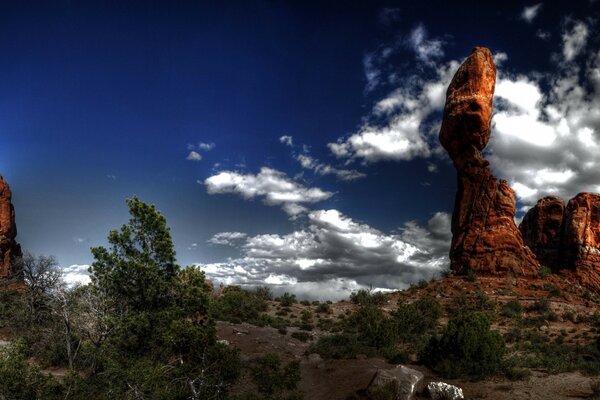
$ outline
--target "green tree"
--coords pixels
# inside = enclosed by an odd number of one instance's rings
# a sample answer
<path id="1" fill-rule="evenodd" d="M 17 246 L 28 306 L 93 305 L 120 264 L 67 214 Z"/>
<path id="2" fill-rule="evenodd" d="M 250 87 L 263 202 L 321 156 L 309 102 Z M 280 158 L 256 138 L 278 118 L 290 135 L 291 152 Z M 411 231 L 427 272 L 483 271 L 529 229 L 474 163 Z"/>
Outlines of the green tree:
<path id="1" fill-rule="evenodd" d="M 500 368 L 505 349 L 505 344 L 499 333 L 491 330 L 489 320 L 484 314 L 476 313 L 469 313 L 460 315 L 450 320 L 443 333 L 441 338 L 433 337 L 425 349 L 421 357 L 425 364 L 444 375 L 451 377 L 456 377 L 464 375 L 476 378 L 481 378 L 494 373 Z"/>
<path id="2" fill-rule="evenodd" d="M 105 383 L 113 398 L 127 398 L 140 395 L 157 399 L 204 399 L 223 398 L 229 383 L 236 379 L 239 372 L 239 362 L 237 352 L 217 343 L 215 325 L 209 314 L 211 289 L 202 271 L 196 267 L 181 268 L 176 264 L 174 247 L 166 220 L 153 205 L 148 205 L 135 197 L 127 201 L 132 219 L 119 230 L 110 231 L 108 238 L 109 248 L 97 247 L 92 249 L 95 260 L 91 267 L 92 290 L 83 297 L 87 301 L 81 308 L 98 320 L 85 334 L 94 340 L 94 364 L 98 365 L 96 378 Z"/>

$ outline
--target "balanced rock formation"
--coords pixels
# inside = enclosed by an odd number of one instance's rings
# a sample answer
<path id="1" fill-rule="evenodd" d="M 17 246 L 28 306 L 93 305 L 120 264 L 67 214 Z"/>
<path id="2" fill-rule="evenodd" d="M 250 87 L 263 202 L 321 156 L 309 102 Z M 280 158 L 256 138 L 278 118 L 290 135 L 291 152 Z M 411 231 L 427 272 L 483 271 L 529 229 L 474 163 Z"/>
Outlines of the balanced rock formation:
<path id="1" fill-rule="evenodd" d="M 534 207 L 528 211 L 519 228 L 523 235 L 525 242 L 534 252 L 541 263 L 556 271 L 560 270 L 576 277 L 580 283 L 589 288 L 600 291 L 600 194 L 580 193 L 565 205 L 562 199 L 555 197 L 547 197 L 540 199 Z"/>
<path id="2" fill-rule="evenodd" d="M 503 275 L 509 273 L 519 276 L 536 277 L 539 273 L 539 263 L 529 248 L 524 244 L 521 234 L 514 221 L 515 211 L 515 199 L 514 192 L 503 179 L 498 181 L 489 169 L 489 162 L 484 159 L 481 153 L 490 139 L 496 71 L 491 52 L 486 48 L 476 47 L 457 71 L 447 91 L 443 120 L 440 132 L 440 141 L 452 159 L 458 175 L 458 187 L 452 221 L 451 269 L 459 274 L 471 270 L 479 274 L 494 275 Z"/>
<path id="3" fill-rule="evenodd" d="M 14 208 L 11 202 L 12 194 L 7 182 L 0 175 L 0 279 L 6 279 L 11 278 L 14 274 L 14 259 L 22 255 L 20 246 L 15 240 L 17 233 L 15 221 L 15 213 Z"/>

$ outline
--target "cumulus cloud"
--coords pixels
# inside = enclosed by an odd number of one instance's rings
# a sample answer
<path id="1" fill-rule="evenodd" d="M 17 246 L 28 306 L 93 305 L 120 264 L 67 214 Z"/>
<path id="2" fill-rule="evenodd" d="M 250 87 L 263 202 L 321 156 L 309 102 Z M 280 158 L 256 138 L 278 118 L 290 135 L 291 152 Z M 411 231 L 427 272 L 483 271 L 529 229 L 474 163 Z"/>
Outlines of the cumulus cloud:
<path id="1" fill-rule="evenodd" d="M 426 64 L 431 64 L 444 55 L 443 46 L 444 42 L 440 39 L 427 39 L 427 32 L 423 24 L 418 24 L 411 32 L 407 40 L 407 43 L 411 49 L 415 52 L 417 59 Z"/>
<path id="2" fill-rule="evenodd" d="M 62 268 L 62 277 L 64 281 L 68 286 L 85 285 L 90 282 L 90 276 L 88 270 L 90 265 L 73 265 Z"/>
<path id="3" fill-rule="evenodd" d="M 259 173 L 255 175 L 231 171 L 223 171 L 208 178 L 203 182 L 209 194 L 217 194 L 232 193 L 237 194 L 246 199 L 262 198 L 265 204 L 275 206 L 281 206 L 283 210 L 291 216 L 295 216 L 308 210 L 302 204 L 319 202 L 329 198 L 334 194 L 317 188 L 308 188 L 291 179 L 283 172 L 267 167 L 262 167 Z"/>
<path id="4" fill-rule="evenodd" d="M 361 159 L 367 162 L 375 162 L 384 160 L 407 161 L 417 158 L 427 158 L 439 150 L 439 142 L 437 138 L 440 121 L 431 121 L 429 117 L 435 112 L 439 112 L 443 109 L 446 89 L 459 65 L 458 61 L 450 61 L 435 68 L 435 79 L 425 80 L 418 76 L 408 77 L 401 85 L 375 104 L 367 121 L 358 131 L 346 138 L 339 138 L 337 142 L 328 144 L 329 149 L 336 157 L 351 160 Z"/>
<path id="5" fill-rule="evenodd" d="M 237 232 L 222 232 L 215 234 L 212 238 L 207 241 L 209 244 L 218 245 L 224 245 L 233 246 L 243 240 L 247 237 L 247 233 Z"/>
<path id="6" fill-rule="evenodd" d="M 524 8 L 521 14 L 521 18 L 527 22 L 530 23 L 536 18 L 540 11 L 542 7 L 542 3 L 538 3 L 529 7 L 524 7 Z"/>
<path id="7" fill-rule="evenodd" d="M 279 141 L 284 144 L 291 147 L 292 145 L 293 147 L 293 140 L 292 136 L 290 136 L 284 135 L 279 138 Z"/>
<path id="8" fill-rule="evenodd" d="M 198 149 L 206 151 L 208 151 L 212 150 L 215 146 L 215 145 L 213 142 L 209 143 L 199 142 L 198 145 Z"/>
<path id="9" fill-rule="evenodd" d="M 351 181 L 366 177 L 366 174 L 353 169 L 340 169 L 320 162 L 314 158 L 307 154 L 300 154 L 295 157 L 300 163 L 303 168 L 314 171 L 317 175 L 335 175 L 340 180 L 347 181 Z"/>
<path id="10" fill-rule="evenodd" d="M 186 159 L 190 161 L 198 161 L 202 160 L 202 156 L 197 152 L 195 151 L 191 151 L 188 155 Z"/>
<path id="11" fill-rule="evenodd" d="M 563 34 L 563 59 L 557 61 L 557 72 L 545 74 L 513 75 L 500 71 L 496 92 L 496 112 L 493 119 L 493 134 L 488 148 L 491 164 L 498 175 L 509 180 L 525 210 L 539 198 L 548 195 L 557 195 L 567 199 L 582 191 L 597 191 L 600 187 L 600 176 L 597 172 L 600 167 L 600 57 L 598 49 L 585 55 L 582 51 L 589 28 L 581 21 L 575 21 Z M 577 65 L 570 62 L 579 54 L 588 60 Z M 544 92 L 544 86 L 551 89 Z"/>
<path id="12" fill-rule="evenodd" d="M 589 33 L 589 28 L 583 21 L 576 21 L 571 28 L 565 31 L 562 36 L 563 42 L 563 53 L 564 59 L 568 62 L 572 61 L 582 50 L 586 44 Z"/>
<path id="13" fill-rule="evenodd" d="M 429 279 L 448 266 L 448 256 L 450 235 L 450 216 L 445 213 L 435 213 L 424 228 L 413 222 L 406 223 L 396 234 L 386 234 L 366 224 L 358 222 L 335 209 L 310 211 L 306 227 L 285 235 L 265 234 L 245 238 L 244 242 L 237 244 L 244 256 L 224 263 L 207 264 L 203 266 L 209 277 L 227 284 L 237 284 L 245 286 L 270 285 L 278 292 L 289 291 L 311 298 L 346 298 L 352 290 L 370 287 L 385 289 L 402 289 L 421 279 Z"/>

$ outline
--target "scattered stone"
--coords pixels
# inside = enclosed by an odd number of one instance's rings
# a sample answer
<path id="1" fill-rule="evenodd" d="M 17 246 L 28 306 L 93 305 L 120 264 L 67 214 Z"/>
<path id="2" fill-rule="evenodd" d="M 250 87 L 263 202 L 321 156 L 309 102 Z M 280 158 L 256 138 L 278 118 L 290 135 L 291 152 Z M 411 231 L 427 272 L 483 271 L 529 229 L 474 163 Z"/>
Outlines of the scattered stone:
<path id="1" fill-rule="evenodd" d="M 505 180 L 498 180 L 490 171 L 489 162 L 483 158 L 482 152 L 490 139 L 496 71 L 491 52 L 487 48 L 475 47 L 470 55 L 459 68 L 447 90 L 443 121 L 440 132 L 440 141 L 452 160 L 457 171 L 458 187 L 452 221 L 452 231 L 453 235 L 450 254 L 452 271 L 463 275 L 471 271 L 479 274 L 501 276 L 511 273 L 516 276 L 538 277 L 539 273 L 539 264 L 533 252 L 524 244 L 521 234 L 514 221 L 515 213 L 515 196 L 513 191 Z"/>
<path id="2" fill-rule="evenodd" d="M 427 389 L 431 398 L 434 400 L 459 400 L 464 399 L 464 397 L 462 389 L 452 385 L 442 382 L 431 382 L 427 385 Z"/>
<path id="3" fill-rule="evenodd" d="M 222 339 L 221 340 L 217 340 L 217 343 L 224 344 L 222 345 L 229 346 L 230 344 L 230 342 L 228 340 Z"/>
<path id="4" fill-rule="evenodd" d="M 323 361 L 320 355 L 315 353 L 312 353 L 308 355 L 308 359 L 309 363 L 313 363 L 315 364 L 319 363 Z"/>
<path id="5" fill-rule="evenodd" d="M 381 369 L 376 372 L 368 387 L 367 392 L 370 394 L 374 392 L 377 388 L 384 386 L 392 382 L 396 382 L 396 395 L 395 399 L 400 400 L 413 400 L 418 387 L 418 385 L 422 380 L 424 376 L 422 372 L 400 365 L 390 370 L 385 370 Z"/>

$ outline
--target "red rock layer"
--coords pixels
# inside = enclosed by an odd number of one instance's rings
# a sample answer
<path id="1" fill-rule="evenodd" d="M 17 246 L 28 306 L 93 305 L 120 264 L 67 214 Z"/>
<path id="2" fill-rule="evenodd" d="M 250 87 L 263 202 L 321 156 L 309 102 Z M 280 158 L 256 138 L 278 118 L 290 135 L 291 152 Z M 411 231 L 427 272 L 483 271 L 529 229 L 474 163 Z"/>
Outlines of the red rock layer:
<path id="1" fill-rule="evenodd" d="M 14 259 L 22 255 L 20 246 L 15 240 L 17 233 L 14 208 L 11 202 L 12 193 L 6 181 L 0 175 L 0 279 L 4 279 L 11 278 L 14 274 L 13 263 Z"/>
<path id="2" fill-rule="evenodd" d="M 600 292 L 600 194 L 581 193 L 568 202 L 566 206 L 562 200 L 556 197 L 543 198 L 527 213 L 519 227 L 528 245 L 535 253 L 541 262 L 555 270 L 560 270 L 564 273 L 577 279 L 582 285 L 594 290 Z"/>
<path id="3" fill-rule="evenodd" d="M 496 71 L 491 53 L 487 48 L 476 47 L 458 70 L 448 88 L 440 137 L 441 144 L 448 152 L 457 170 L 458 180 L 458 188 L 452 222 L 453 237 L 450 255 L 452 270 L 458 273 L 466 273 L 469 269 L 479 274 L 494 275 L 503 275 L 509 273 L 519 276 L 528 276 L 533 277 L 539 275 L 539 264 L 534 255 L 524 243 L 520 233 L 514 221 L 515 209 L 514 192 L 503 179 L 498 181 L 489 168 L 489 164 L 481 154 L 490 139 Z"/>

